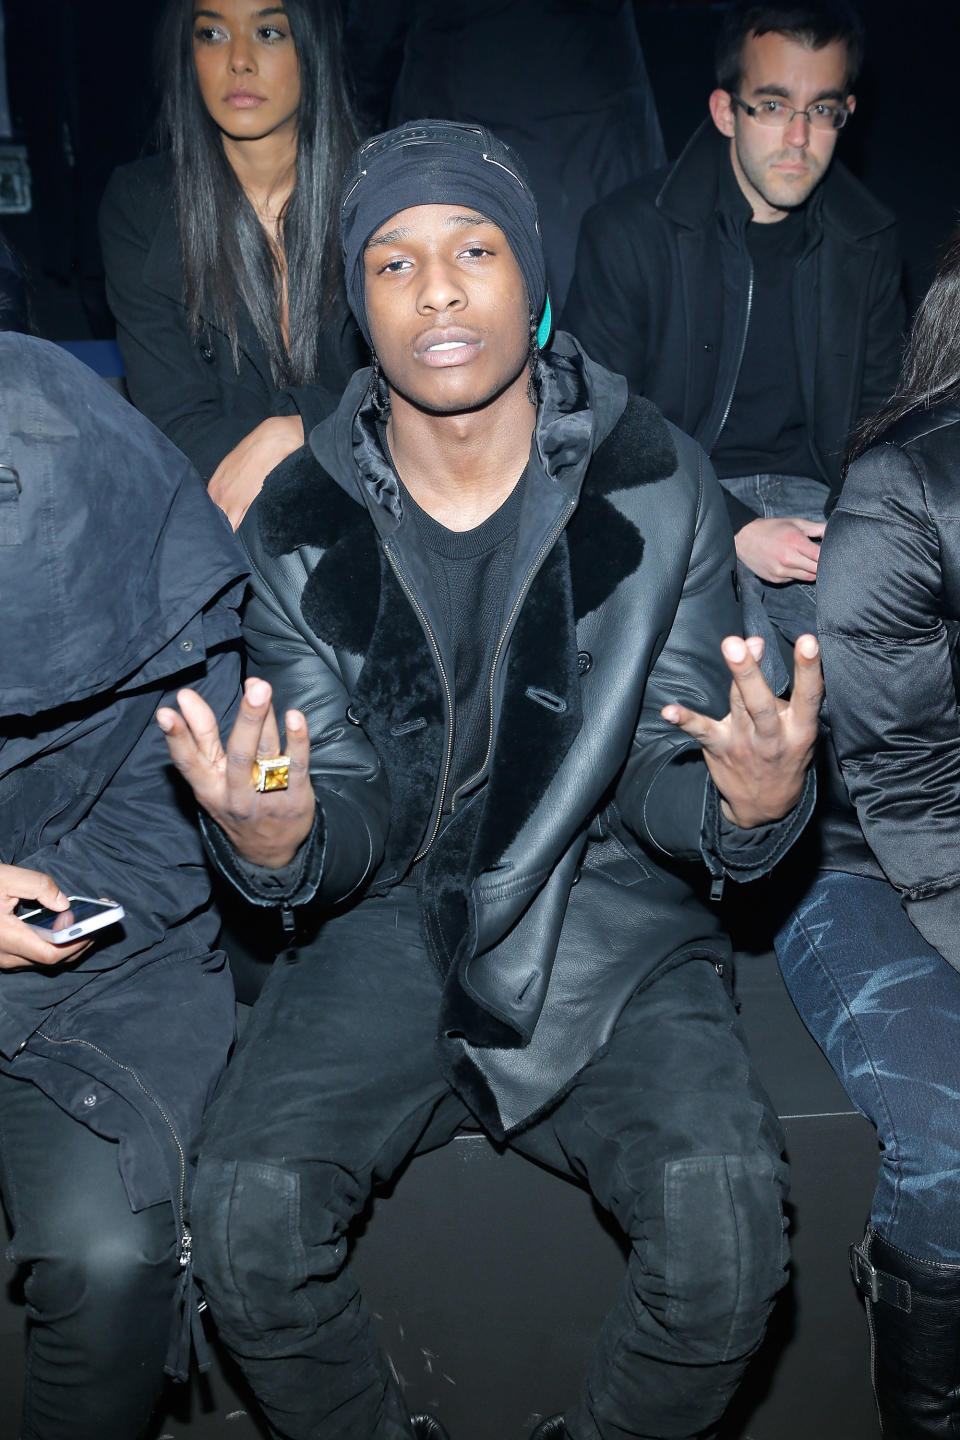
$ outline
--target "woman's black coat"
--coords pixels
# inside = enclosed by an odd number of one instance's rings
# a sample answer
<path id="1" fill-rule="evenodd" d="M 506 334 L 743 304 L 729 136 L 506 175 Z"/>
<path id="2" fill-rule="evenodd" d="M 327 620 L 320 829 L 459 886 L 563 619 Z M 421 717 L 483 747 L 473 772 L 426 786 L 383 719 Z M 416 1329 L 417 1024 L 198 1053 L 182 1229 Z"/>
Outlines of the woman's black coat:
<path id="1" fill-rule="evenodd" d="M 365 360 L 365 350 L 343 298 L 325 327 L 320 327 L 319 375 L 315 384 L 278 388 L 272 377 L 267 352 L 243 306 L 239 318 L 239 371 L 226 334 L 208 319 L 197 341 L 190 335 L 174 203 L 172 160 L 167 153 L 120 167 L 111 178 L 101 203 L 100 226 L 108 299 L 117 324 L 117 338 L 124 359 L 128 392 L 133 401 L 188 457 L 206 482 L 229 451 L 263 420 L 271 416 L 301 414 L 306 434 L 335 407 L 348 378 Z"/>
<path id="2" fill-rule="evenodd" d="M 960 669 L 957 658 L 960 612 L 960 408 L 955 402 L 902 419 L 852 465 L 825 536 L 818 571 L 818 617 L 830 723 L 846 783 L 866 839 L 918 931 L 960 970 Z"/>

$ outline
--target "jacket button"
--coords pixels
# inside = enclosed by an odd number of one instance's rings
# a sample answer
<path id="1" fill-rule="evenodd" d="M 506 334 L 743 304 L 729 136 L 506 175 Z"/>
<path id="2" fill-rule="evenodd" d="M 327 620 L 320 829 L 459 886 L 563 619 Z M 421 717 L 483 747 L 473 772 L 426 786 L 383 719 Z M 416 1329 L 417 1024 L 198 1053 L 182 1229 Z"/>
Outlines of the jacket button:
<path id="1" fill-rule="evenodd" d="M 189 653 L 193 648 L 193 641 L 189 639 L 185 639 L 180 642 L 181 650 Z"/>
<path id="2" fill-rule="evenodd" d="M 208 345 L 202 345 L 200 348 L 200 354 L 203 360 L 208 363 L 213 363 L 215 356 L 215 352 L 212 346 Z"/>
<path id="3" fill-rule="evenodd" d="M 356 726 L 360 725 L 360 719 L 354 706 L 352 704 L 347 707 L 346 714 L 346 718 L 348 722 Z"/>
<path id="4" fill-rule="evenodd" d="M 97 1101 L 97 1096 L 92 1093 L 85 1096 L 83 1100 L 84 1106 L 90 1108 L 96 1105 Z"/>
<path id="5" fill-rule="evenodd" d="M 585 651 L 580 651 L 577 656 L 577 662 L 578 672 L 581 677 L 586 675 L 592 669 L 593 659 L 589 652 Z"/>

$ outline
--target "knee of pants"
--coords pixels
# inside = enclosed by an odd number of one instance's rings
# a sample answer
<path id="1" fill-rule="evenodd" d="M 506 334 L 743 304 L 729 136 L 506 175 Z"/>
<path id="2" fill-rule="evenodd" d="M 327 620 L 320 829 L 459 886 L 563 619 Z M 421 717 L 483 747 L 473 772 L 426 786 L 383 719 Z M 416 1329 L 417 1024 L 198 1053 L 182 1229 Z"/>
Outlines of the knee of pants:
<path id="1" fill-rule="evenodd" d="M 694 1156 L 670 1161 L 664 1167 L 662 1224 L 644 1225 L 648 1243 L 637 1245 L 641 1273 L 635 1281 L 640 1297 L 688 1363 L 715 1363 L 747 1355 L 760 1344 L 774 1299 L 786 1280 L 788 1249 L 782 1206 L 786 1168 L 765 1153 Z"/>
<path id="2" fill-rule="evenodd" d="M 136 1328 L 142 1324 L 144 1307 L 156 1301 L 164 1311 L 172 1299 L 177 1277 L 176 1237 L 171 1208 L 164 1204 L 133 1218 L 130 1226 L 85 1227 L 57 1237 L 57 1246 L 36 1257 L 25 1290 L 32 1318 L 42 1323 L 52 1323 L 78 1316 L 93 1333 L 122 1334 L 126 1325 Z"/>
<path id="3" fill-rule="evenodd" d="M 315 1183 L 307 1196 L 300 1171 L 276 1163 L 201 1158 L 191 1205 L 194 1269 L 226 1342 L 249 1344 L 270 1336 L 292 1338 L 313 1333 L 324 1316 L 318 1312 L 317 1293 L 324 1288 L 308 1282 L 326 1280 L 338 1274 L 346 1260 L 345 1222 L 324 1204 Z"/>

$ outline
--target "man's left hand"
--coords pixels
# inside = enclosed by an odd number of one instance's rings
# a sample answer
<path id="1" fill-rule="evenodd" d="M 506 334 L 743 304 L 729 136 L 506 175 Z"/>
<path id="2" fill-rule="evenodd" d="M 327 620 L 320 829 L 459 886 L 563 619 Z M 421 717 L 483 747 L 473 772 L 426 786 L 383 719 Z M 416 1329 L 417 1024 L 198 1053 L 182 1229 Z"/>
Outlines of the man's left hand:
<path id="1" fill-rule="evenodd" d="M 720 646 L 732 675 L 729 713 L 718 721 L 676 704 L 667 705 L 660 714 L 700 743 L 708 770 L 720 794 L 723 813 L 733 824 L 743 828 L 774 822 L 787 814 L 799 800 L 815 746 L 823 684 L 816 636 L 801 635 L 794 646 L 794 681 L 789 701 L 776 698 L 760 672 L 762 640 L 728 636 Z"/>

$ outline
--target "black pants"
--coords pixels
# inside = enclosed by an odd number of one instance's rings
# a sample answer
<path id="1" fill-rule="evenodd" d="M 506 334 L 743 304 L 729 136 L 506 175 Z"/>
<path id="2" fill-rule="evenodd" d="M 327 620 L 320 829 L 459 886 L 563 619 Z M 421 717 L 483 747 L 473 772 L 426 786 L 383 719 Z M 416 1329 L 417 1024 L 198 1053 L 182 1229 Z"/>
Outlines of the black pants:
<path id="1" fill-rule="evenodd" d="M 415 892 L 405 887 L 328 922 L 314 947 L 281 956 L 262 993 L 209 1118 L 192 1209 L 196 1266 L 222 1336 L 245 1371 L 277 1435 L 293 1440 L 397 1440 L 410 1432 L 347 1257 L 346 1230 L 377 1182 L 387 1182 L 410 1155 L 447 1142 L 469 1115 L 440 1075 L 433 1050 L 441 986 L 418 937 Z M 580 1401 L 565 1422 L 575 1440 L 697 1436 L 710 1431 L 732 1395 L 786 1273 L 781 1201 L 785 1186 L 779 1125 L 751 1068 L 728 997 L 710 962 L 694 959 L 665 974 L 633 998 L 608 1046 L 547 1116 L 510 1139 L 515 1149 L 586 1183 L 630 1239 L 632 1250 L 624 1292 L 602 1328 Z M 471 1323 L 466 1313 L 449 1317 L 450 1325 Z"/>
<path id="2" fill-rule="evenodd" d="M 179 1270 L 177 1237 L 172 1208 L 167 1202 L 132 1214 L 117 1164 L 117 1148 L 71 1118 L 31 1083 L 0 1074 L 0 1192 L 14 1232 L 6 1257 L 29 1270 L 25 1286 L 28 1326 L 21 1440 L 135 1440 L 146 1425 L 160 1393 Z"/>

